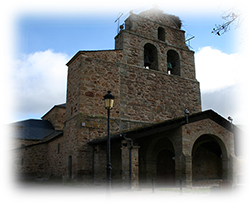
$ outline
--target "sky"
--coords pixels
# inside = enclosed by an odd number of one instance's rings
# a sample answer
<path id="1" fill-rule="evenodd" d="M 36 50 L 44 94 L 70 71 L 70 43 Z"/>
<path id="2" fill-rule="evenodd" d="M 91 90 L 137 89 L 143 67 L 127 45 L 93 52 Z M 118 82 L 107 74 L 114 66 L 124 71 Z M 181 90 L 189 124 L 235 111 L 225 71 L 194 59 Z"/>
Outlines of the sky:
<path id="1" fill-rule="evenodd" d="M 11 50 L 10 67 L 6 70 L 8 82 L 8 97 L 7 104 L 12 112 L 5 117 L 5 123 L 9 123 L 32 118 L 39 119 L 50 109 L 55 105 L 66 102 L 67 68 L 66 63 L 80 50 L 101 50 L 114 49 L 114 37 L 116 36 L 118 23 L 114 22 L 121 13 L 120 24 L 128 17 L 131 10 L 136 14 L 156 6 L 168 14 L 179 16 L 182 21 L 182 29 L 186 31 L 186 39 L 195 36 L 188 44 L 191 50 L 195 51 L 196 77 L 200 83 L 202 99 L 202 110 L 212 109 L 227 119 L 229 115 L 234 118 L 234 123 L 243 125 L 247 123 L 242 114 L 242 105 L 238 104 L 243 100 L 241 92 L 242 80 L 243 64 L 243 57 L 240 48 L 245 39 L 240 30 L 235 24 L 232 25 L 230 31 L 221 36 L 210 33 L 215 25 L 224 23 L 222 16 L 232 10 L 237 13 L 243 12 L 233 4 L 229 5 L 227 1 L 202 1 L 202 4 L 197 1 L 187 3 L 186 1 L 154 1 L 153 5 L 150 1 L 139 1 L 135 3 L 127 4 L 131 1 L 107 1 L 104 6 L 101 1 L 83 4 L 82 1 L 76 1 L 80 6 L 76 6 L 72 0 L 70 4 L 63 4 L 59 6 L 55 3 L 38 3 L 38 5 L 30 5 L 31 1 L 25 1 L 18 7 L 11 8 L 10 32 Z"/>

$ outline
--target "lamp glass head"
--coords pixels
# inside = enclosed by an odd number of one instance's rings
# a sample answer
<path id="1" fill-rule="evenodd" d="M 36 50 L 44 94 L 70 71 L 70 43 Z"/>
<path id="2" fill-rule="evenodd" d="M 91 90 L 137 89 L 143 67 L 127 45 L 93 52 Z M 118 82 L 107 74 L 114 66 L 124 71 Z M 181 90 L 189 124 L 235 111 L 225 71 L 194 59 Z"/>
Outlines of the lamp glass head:
<path id="1" fill-rule="evenodd" d="M 107 91 L 109 92 L 104 96 L 105 104 L 105 108 L 108 109 L 112 109 L 113 107 L 114 101 L 114 97 L 111 93 L 111 91 Z"/>

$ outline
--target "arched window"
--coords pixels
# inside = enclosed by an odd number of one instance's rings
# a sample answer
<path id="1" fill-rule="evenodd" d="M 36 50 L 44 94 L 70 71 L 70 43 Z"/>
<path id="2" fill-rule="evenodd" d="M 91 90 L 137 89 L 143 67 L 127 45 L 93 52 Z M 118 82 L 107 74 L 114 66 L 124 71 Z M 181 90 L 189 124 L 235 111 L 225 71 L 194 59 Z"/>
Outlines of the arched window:
<path id="1" fill-rule="evenodd" d="M 167 64 L 168 74 L 177 75 L 181 76 L 180 75 L 180 63 L 179 54 L 175 51 L 173 50 L 169 50 L 167 53 Z"/>
<path id="2" fill-rule="evenodd" d="M 158 39 L 165 42 L 165 29 L 161 27 L 159 27 L 158 30 Z"/>
<path id="3" fill-rule="evenodd" d="M 159 70 L 158 69 L 158 63 L 157 50 L 155 46 L 149 43 L 147 43 L 144 47 L 144 68 L 149 69 Z"/>

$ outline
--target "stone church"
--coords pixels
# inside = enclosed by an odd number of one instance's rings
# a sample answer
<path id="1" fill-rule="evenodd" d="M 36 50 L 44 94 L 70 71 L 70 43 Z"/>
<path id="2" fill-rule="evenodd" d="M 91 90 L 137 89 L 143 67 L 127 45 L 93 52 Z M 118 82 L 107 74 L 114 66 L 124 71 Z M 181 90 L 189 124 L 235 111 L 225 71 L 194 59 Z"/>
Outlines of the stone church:
<path id="1" fill-rule="evenodd" d="M 13 167 L 19 178 L 28 179 L 59 178 L 65 181 L 79 181 L 93 186 L 106 184 L 107 118 L 107 111 L 104 106 L 103 96 L 109 91 L 115 96 L 114 107 L 110 112 L 112 184 L 116 186 L 137 188 L 151 185 L 154 178 L 156 186 L 177 186 L 182 182 L 184 186 L 190 187 L 201 184 L 217 183 L 223 181 L 227 181 L 236 184 L 238 176 L 237 168 L 238 162 L 238 148 L 237 137 L 240 130 L 230 122 L 212 110 L 202 111 L 201 104 L 200 87 L 195 75 L 194 52 L 189 49 L 185 42 L 185 33 L 181 28 L 180 18 L 173 15 L 164 14 L 162 10 L 148 10 L 135 15 L 132 11 L 115 38 L 115 50 L 80 51 L 67 63 L 68 69 L 66 104 L 56 105 L 45 114 L 41 120 L 32 119 L 18 122 L 11 124 L 12 133 L 14 138 Z"/>

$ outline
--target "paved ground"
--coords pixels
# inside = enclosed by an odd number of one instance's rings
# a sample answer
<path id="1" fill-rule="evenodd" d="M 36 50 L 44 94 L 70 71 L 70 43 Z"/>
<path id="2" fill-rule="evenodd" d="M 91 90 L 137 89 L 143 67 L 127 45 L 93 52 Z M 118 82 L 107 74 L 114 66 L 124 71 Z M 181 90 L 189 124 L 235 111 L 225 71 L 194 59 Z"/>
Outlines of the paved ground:
<path id="1" fill-rule="evenodd" d="M 52 182 L 42 181 L 38 182 L 15 183 L 15 191 L 12 196 L 18 200 L 22 199 L 26 202 L 37 202 L 35 203 L 43 202 L 56 202 L 61 203 L 61 200 L 68 203 L 81 202 L 96 202 L 101 203 L 105 202 L 112 203 L 144 203 L 148 202 L 152 203 L 163 202 L 171 202 L 178 203 L 176 202 L 186 203 L 190 202 L 194 203 L 196 202 L 203 203 L 207 202 L 211 203 L 220 202 L 232 202 L 231 200 L 235 200 L 233 202 L 238 202 L 234 198 L 234 192 L 230 193 L 221 193 L 218 188 L 213 191 L 210 187 L 193 187 L 192 189 L 184 188 L 181 195 L 179 188 L 155 188 L 154 194 L 152 191 L 152 188 L 145 188 L 137 190 L 131 190 L 114 187 L 113 188 L 110 195 L 107 195 L 106 187 L 92 187 L 77 183 L 70 183 Z"/>

